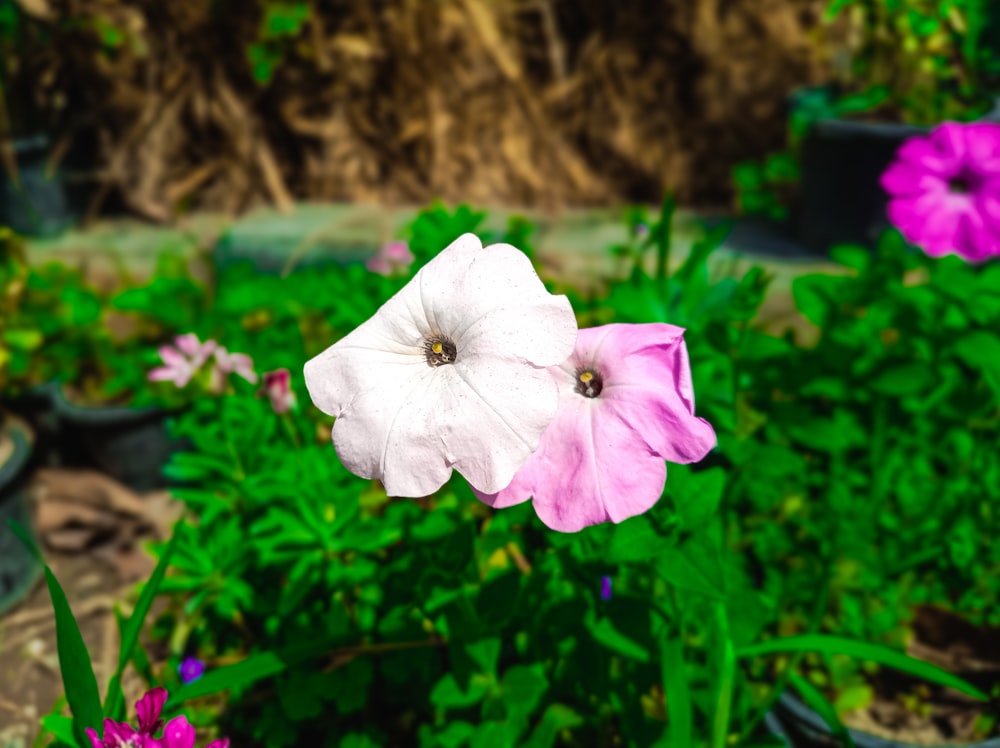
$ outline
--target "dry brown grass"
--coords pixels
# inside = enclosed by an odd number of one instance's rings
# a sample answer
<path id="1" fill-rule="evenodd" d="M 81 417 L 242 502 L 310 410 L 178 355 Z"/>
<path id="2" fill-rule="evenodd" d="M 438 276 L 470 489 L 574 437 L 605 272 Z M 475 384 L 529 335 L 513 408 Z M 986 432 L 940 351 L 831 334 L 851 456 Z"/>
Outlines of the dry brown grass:
<path id="1" fill-rule="evenodd" d="M 92 209 L 114 191 L 133 209 L 155 220 L 167 220 L 184 208 L 207 208 L 238 212 L 265 201 L 286 207 L 294 198 L 413 203 L 433 198 L 489 205 L 554 207 L 657 199 L 664 189 L 673 190 L 684 204 L 718 204 L 727 200 L 731 165 L 782 145 L 784 137 L 784 99 L 792 89 L 818 78 L 818 57 L 808 38 L 823 0 L 312 0 L 312 13 L 271 85 L 262 88 L 253 82 L 245 50 L 259 35 L 261 0 L 220 0 L 214 15 L 208 0 L 20 0 L 59 40 L 47 57 L 47 81 L 67 91 L 69 124 L 98 135 L 103 186 Z M 124 31 L 125 42 L 105 52 L 93 30 L 95 18 Z M 77 28 L 65 28 L 69 18 L 90 19 Z"/>

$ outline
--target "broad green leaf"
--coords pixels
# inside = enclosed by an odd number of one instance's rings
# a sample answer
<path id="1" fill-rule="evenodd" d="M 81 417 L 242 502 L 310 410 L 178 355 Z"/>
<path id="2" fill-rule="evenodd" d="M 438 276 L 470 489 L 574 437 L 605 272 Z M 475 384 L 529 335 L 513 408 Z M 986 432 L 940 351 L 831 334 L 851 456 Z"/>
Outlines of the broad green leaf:
<path id="1" fill-rule="evenodd" d="M 657 533 L 648 519 L 641 515 L 629 519 L 615 526 L 613 530 L 606 557 L 607 562 L 613 564 L 652 559 L 672 542 Z"/>
<path id="2" fill-rule="evenodd" d="M 551 704 L 545 710 L 538 725 L 527 740 L 519 748 L 552 748 L 557 738 L 562 731 L 583 725 L 583 720 L 578 714 L 568 707 L 561 704 Z"/>
<path id="3" fill-rule="evenodd" d="M 459 746 L 466 745 L 476 730 L 476 727 L 471 723 L 463 721 L 455 721 L 448 724 L 446 728 L 434 736 L 437 745 L 443 748 L 459 748 Z"/>
<path id="4" fill-rule="evenodd" d="M 58 660 L 67 701 L 73 715 L 73 731 L 80 745 L 90 744 L 85 732 L 88 727 L 100 730 L 103 720 L 103 712 L 96 678 L 91 663 L 90 656 L 65 593 L 50 568 L 44 562 L 44 557 L 26 529 L 16 521 L 9 519 L 8 524 L 11 530 L 43 565 L 47 584 L 55 616 Z"/>
<path id="5" fill-rule="evenodd" d="M 683 530 L 692 531 L 702 528 L 714 518 L 723 494 L 726 482 L 725 470 L 717 467 L 704 471 L 695 472 L 684 466 L 685 470 L 678 470 L 676 466 L 672 466 L 668 478 L 668 486 Z"/>
<path id="6" fill-rule="evenodd" d="M 843 637 L 819 634 L 808 634 L 799 636 L 784 637 L 737 649 L 737 656 L 741 658 L 792 652 L 816 652 L 831 655 L 844 655 L 863 661 L 871 661 L 900 671 L 935 684 L 951 688 L 981 701 L 988 701 L 989 697 L 966 681 L 938 667 L 883 646 L 854 640 Z"/>
<path id="7" fill-rule="evenodd" d="M 869 381 L 869 387 L 876 392 L 883 394 L 897 396 L 909 396 L 916 395 L 930 387 L 936 380 L 935 374 L 929 366 L 921 361 L 894 365 L 882 371 Z"/>
<path id="8" fill-rule="evenodd" d="M 549 686 L 542 663 L 531 665 L 516 665 L 508 669 L 504 673 L 500 683 L 501 697 L 509 717 L 515 720 L 529 717 L 536 709 Z"/>
<path id="9" fill-rule="evenodd" d="M 490 680 L 482 675 L 476 674 L 472 676 L 466 689 L 462 688 L 452 673 L 447 673 L 436 683 L 430 694 L 430 700 L 433 705 L 444 708 L 467 708 L 480 702 L 488 693 L 490 686 Z"/>
<path id="10" fill-rule="evenodd" d="M 465 644 L 465 651 L 473 662 L 480 668 L 480 672 L 485 674 L 494 675 L 501 648 L 501 642 L 499 638 L 494 637 Z"/>
<path id="11" fill-rule="evenodd" d="M 657 573 L 666 581 L 679 588 L 698 593 L 717 599 L 723 599 L 725 594 L 724 572 L 718 543 L 707 532 L 701 532 L 692 536 L 677 546 L 669 548 L 659 556 L 654 566 Z"/>
<path id="12" fill-rule="evenodd" d="M 74 733 L 73 722 L 73 718 L 59 714 L 49 714 L 42 717 L 41 722 L 43 729 L 55 736 L 58 740 L 71 746 L 77 746 L 77 738 Z M 89 739 L 85 745 L 90 746 Z"/>

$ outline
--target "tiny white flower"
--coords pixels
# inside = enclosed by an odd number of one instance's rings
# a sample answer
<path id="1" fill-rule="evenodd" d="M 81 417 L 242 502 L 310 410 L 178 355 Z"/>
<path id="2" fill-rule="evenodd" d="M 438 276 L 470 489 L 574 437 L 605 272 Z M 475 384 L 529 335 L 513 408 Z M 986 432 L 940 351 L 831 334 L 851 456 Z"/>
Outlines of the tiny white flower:
<path id="1" fill-rule="evenodd" d="M 484 246 L 476 236 L 466 233 L 441 252 L 366 322 L 304 365 L 304 377 L 311 399 L 320 410 L 336 418 L 331 437 L 343 465 L 358 476 L 381 480 L 390 496 L 421 497 L 437 491 L 457 469 L 476 489 L 489 493 L 504 489 L 537 446 L 558 407 L 558 388 L 545 367 L 563 363 L 574 349 L 578 325 L 567 297 L 548 294 L 524 253 L 507 244 Z"/>

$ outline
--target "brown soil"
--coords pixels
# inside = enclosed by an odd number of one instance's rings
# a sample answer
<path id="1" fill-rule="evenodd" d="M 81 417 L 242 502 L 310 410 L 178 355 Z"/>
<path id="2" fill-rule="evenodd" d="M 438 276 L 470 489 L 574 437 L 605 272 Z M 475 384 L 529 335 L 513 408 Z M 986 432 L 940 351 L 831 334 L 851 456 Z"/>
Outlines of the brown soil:
<path id="1" fill-rule="evenodd" d="M 951 689 L 935 687 L 892 671 L 884 670 L 872 681 L 878 697 L 869 707 L 846 715 L 844 721 L 847 726 L 881 737 L 904 741 L 918 745 L 965 745 L 1000 735 L 1000 724 L 985 735 L 975 733 L 977 716 L 996 713 L 997 705 L 985 705 Z M 1000 630 L 977 627 L 940 608 L 926 606 L 918 609 L 913 628 L 914 635 L 907 648 L 910 655 L 929 662 L 965 679 L 987 694 L 1000 680 Z M 919 713 L 912 708 L 915 695 L 920 703 Z"/>
<path id="2" fill-rule="evenodd" d="M 30 488 L 38 513 L 36 521 L 43 540 L 46 560 L 65 591 L 87 644 L 102 696 L 117 663 L 119 636 L 113 610 L 119 604 L 127 614 L 134 599 L 136 582 L 148 577 L 155 563 L 141 548 L 143 540 L 162 536 L 163 528 L 174 516 L 174 508 L 159 495 L 137 496 L 96 473 L 42 468 L 33 479 Z M 32 745 L 40 731 L 40 718 L 51 711 L 63 693 L 57 654 L 54 619 L 45 581 L 40 581 L 23 602 L 0 617 L 0 746 L 22 748 Z M 144 683 L 128 669 L 123 684 L 127 703 L 133 704 L 144 691 Z M 151 513 L 162 517 L 163 522 L 148 521 Z M 147 521 L 137 523 L 135 515 L 142 513 Z"/>

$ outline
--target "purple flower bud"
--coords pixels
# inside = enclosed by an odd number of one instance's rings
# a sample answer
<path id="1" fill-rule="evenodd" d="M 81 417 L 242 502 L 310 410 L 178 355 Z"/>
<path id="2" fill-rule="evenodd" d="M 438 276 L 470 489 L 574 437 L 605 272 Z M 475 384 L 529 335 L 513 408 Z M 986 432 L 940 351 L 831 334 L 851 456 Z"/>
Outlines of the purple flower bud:
<path id="1" fill-rule="evenodd" d="M 611 599 L 612 595 L 612 580 L 610 576 L 601 576 L 600 593 L 601 599 L 606 601 Z"/>
<path id="2" fill-rule="evenodd" d="M 641 240 L 645 239 L 649 236 L 650 230 L 648 226 L 644 223 L 638 223 L 635 227 L 634 231 L 637 238 Z"/>
<path id="3" fill-rule="evenodd" d="M 187 684 L 197 680 L 205 673 L 205 663 L 193 657 L 187 657 L 181 663 L 178 670 L 182 683 Z"/>

